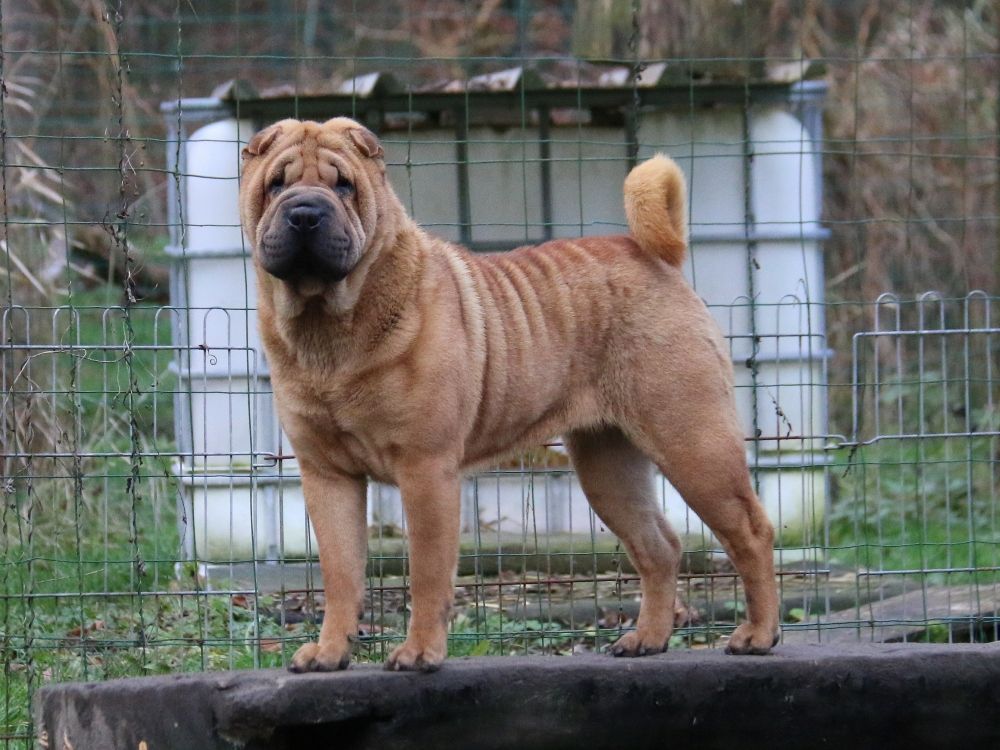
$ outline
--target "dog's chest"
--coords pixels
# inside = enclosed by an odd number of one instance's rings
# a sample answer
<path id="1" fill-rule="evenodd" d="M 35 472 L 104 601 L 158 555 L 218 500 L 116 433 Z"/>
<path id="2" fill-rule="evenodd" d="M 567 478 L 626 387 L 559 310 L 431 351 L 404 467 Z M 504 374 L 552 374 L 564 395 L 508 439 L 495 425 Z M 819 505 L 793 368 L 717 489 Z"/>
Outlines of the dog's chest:
<path id="1" fill-rule="evenodd" d="M 395 453 L 392 424 L 396 421 L 390 402 L 380 396 L 377 389 L 357 378 L 318 377 L 313 373 L 285 373 L 293 377 L 277 377 L 274 382 L 282 425 L 291 440 L 297 455 L 315 462 L 333 464 L 336 468 L 353 473 L 363 473 L 379 479 L 390 479 L 392 474 L 392 458 Z"/>

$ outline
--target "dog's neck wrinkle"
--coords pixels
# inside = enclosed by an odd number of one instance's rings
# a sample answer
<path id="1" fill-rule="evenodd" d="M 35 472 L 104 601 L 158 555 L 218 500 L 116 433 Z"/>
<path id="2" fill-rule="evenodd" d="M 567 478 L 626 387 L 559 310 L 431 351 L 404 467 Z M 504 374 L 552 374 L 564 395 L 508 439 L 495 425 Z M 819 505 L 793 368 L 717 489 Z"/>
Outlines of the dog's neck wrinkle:
<path id="1" fill-rule="evenodd" d="M 423 260 L 420 243 L 414 241 L 412 235 L 406 232 L 399 232 L 395 238 L 386 246 L 382 254 L 369 271 L 365 286 L 373 290 L 383 290 L 377 293 L 367 293 L 364 287 L 354 312 L 354 320 L 367 323 L 366 330 L 357 331 L 364 354 L 371 354 L 396 331 L 407 316 L 407 307 L 411 305 L 422 273 Z M 384 290 L 392 290 L 388 294 Z"/>
<path id="2" fill-rule="evenodd" d="M 305 302 L 297 315 L 287 320 L 286 325 L 278 329 L 289 351 L 302 368 L 327 370 L 336 369 L 337 364 L 349 356 L 352 346 L 352 336 L 350 322 L 339 317 L 330 316 L 322 299 L 316 298 Z"/>

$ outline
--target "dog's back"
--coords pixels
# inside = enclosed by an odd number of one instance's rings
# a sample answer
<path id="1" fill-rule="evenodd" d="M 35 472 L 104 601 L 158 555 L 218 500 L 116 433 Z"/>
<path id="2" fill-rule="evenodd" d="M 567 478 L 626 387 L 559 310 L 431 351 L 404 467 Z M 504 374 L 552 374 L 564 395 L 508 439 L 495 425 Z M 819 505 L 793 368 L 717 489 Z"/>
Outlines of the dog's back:
<path id="1" fill-rule="evenodd" d="M 446 259 L 439 267 L 454 278 L 462 311 L 451 318 L 476 356 L 466 358 L 462 370 L 463 392 L 478 403 L 466 436 L 466 466 L 479 466 L 501 454 L 569 430 L 631 420 L 639 394 L 657 386 L 680 398 L 683 390 L 670 372 L 696 370 L 699 380 L 711 379 L 724 389 L 731 385 L 731 368 L 712 319 L 679 270 L 685 254 L 686 213 L 683 176 L 674 162 L 659 155 L 635 168 L 625 182 L 625 204 L 632 234 L 555 240 L 501 254 L 475 254 L 443 242 L 433 244 Z"/>

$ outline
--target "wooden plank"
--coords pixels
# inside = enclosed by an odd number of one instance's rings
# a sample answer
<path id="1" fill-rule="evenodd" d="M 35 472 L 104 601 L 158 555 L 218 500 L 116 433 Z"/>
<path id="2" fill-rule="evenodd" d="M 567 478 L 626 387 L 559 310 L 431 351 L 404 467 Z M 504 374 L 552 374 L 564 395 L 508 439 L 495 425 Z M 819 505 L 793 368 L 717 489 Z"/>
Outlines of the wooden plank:
<path id="1" fill-rule="evenodd" d="M 1000 586 L 979 586 L 969 584 L 960 586 L 917 588 L 899 595 L 875 600 L 850 609 L 825 615 L 812 616 L 794 629 L 785 627 L 781 642 L 788 644 L 803 644 L 812 643 L 841 644 L 863 642 L 883 643 L 916 639 L 933 624 L 959 624 L 965 620 L 971 627 L 979 618 L 994 617 L 1000 610 Z"/>

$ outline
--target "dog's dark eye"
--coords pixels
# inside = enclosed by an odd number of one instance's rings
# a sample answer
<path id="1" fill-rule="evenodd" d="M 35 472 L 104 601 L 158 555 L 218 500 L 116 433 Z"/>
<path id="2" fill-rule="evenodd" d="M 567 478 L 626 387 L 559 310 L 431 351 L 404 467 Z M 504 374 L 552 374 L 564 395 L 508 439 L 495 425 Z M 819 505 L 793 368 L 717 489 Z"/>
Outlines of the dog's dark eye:
<path id="1" fill-rule="evenodd" d="M 339 175 L 334 190 L 339 194 L 344 195 L 348 195 L 354 192 L 354 186 L 352 182 L 342 175 Z"/>
<path id="2" fill-rule="evenodd" d="M 268 190 L 269 194 L 274 195 L 282 190 L 284 186 L 284 175 L 279 175 L 271 180 L 268 186 Z"/>

